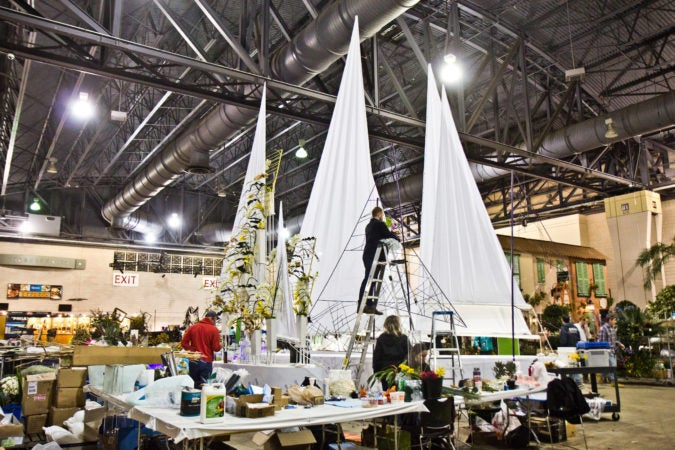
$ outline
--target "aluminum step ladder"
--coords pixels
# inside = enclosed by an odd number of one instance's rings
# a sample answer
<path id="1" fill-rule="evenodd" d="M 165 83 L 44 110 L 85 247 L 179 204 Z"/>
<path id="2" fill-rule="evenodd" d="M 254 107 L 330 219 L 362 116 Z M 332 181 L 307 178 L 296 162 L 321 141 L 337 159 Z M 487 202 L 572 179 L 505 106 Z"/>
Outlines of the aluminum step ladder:
<path id="1" fill-rule="evenodd" d="M 457 385 L 456 373 L 459 371 L 459 380 L 464 378 L 460 355 L 460 347 L 455 328 L 454 311 L 432 311 L 431 341 L 431 367 L 434 371 L 438 366 L 438 361 L 439 357 L 450 360 L 450 368 L 452 385 Z M 444 317 L 449 317 L 449 330 L 443 330 L 440 335 L 436 325 L 436 321 Z M 439 345 L 444 339 L 446 345 L 449 338 L 451 341 L 449 347 Z"/>
<path id="2" fill-rule="evenodd" d="M 392 293 L 396 292 L 396 283 L 397 281 L 402 289 L 402 278 L 400 272 L 397 267 L 397 279 L 395 280 L 390 272 L 387 276 L 386 269 L 387 266 L 396 266 L 403 261 L 398 260 L 390 261 L 389 257 L 385 244 L 380 242 L 377 247 L 373 262 L 369 274 L 349 342 L 343 364 L 343 371 L 354 367 L 352 360 L 352 354 L 357 346 L 360 346 L 360 356 L 356 365 L 356 379 L 358 383 L 364 370 L 368 347 L 372 345 L 374 349 L 375 341 L 375 315 L 368 315 L 368 323 L 365 330 L 365 336 L 360 332 L 362 319 L 367 301 L 379 299 L 382 286 L 387 280 L 391 283 Z M 385 260 L 380 261 L 380 257 L 384 251 Z M 379 268 L 381 269 L 381 273 L 380 277 L 376 277 Z M 373 292 L 371 296 L 371 289 Z"/>

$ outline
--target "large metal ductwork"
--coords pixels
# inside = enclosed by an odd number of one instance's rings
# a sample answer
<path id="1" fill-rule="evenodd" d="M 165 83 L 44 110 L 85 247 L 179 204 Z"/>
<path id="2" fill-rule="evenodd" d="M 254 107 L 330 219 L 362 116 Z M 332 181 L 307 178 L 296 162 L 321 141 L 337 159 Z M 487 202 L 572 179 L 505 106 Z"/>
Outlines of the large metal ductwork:
<path id="1" fill-rule="evenodd" d="M 354 19 L 358 14 L 362 40 L 369 38 L 385 25 L 416 4 L 420 0 L 343 0 L 331 4 L 322 10 L 318 17 L 290 42 L 283 47 L 273 56 L 271 64 L 273 78 L 295 84 L 302 84 L 325 69 L 347 52 Z M 112 199 L 105 204 L 102 210 L 103 217 L 112 224 L 124 223 L 124 218 L 130 215 L 186 171 L 192 170 L 202 172 L 208 169 L 208 155 L 210 150 L 214 149 L 255 117 L 256 112 L 226 103 L 218 107 L 199 123 L 192 127 L 173 141 Z"/>
<path id="2" fill-rule="evenodd" d="M 111 225 L 115 228 L 119 228 L 149 235 L 160 236 L 163 232 L 163 227 L 149 215 L 142 212 L 137 211 L 127 216 L 118 217 L 111 221 Z"/>
<path id="3" fill-rule="evenodd" d="M 598 117 L 558 130 L 547 135 L 537 152 L 543 155 L 559 159 L 565 158 L 577 153 L 582 153 L 609 144 L 640 135 L 652 133 L 675 125 L 675 90 L 670 92 L 613 112 L 607 115 Z M 481 182 L 508 173 L 503 170 L 471 163 L 472 172 L 476 181 Z M 606 138 L 607 126 L 604 121 L 610 117 L 618 136 L 614 138 Z"/>
<path id="4" fill-rule="evenodd" d="M 201 243 L 210 245 L 215 244 L 223 244 L 229 242 L 232 232 L 232 228 L 230 225 L 229 227 L 221 223 L 208 223 L 203 226 L 195 233 L 198 239 Z"/>

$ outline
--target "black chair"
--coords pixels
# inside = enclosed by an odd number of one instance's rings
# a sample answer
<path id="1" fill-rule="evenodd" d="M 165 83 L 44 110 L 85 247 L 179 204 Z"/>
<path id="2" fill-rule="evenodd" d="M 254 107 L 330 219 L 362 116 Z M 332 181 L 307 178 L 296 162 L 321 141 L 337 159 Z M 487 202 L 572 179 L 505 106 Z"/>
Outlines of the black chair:
<path id="1" fill-rule="evenodd" d="M 436 449 L 455 450 L 453 439 L 455 412 L 454 398 L 450 397 L 437 399 L 427 399 L 424 403 L 429 412 L 420 414 L 420 430 L 419 441 L 420 449 Z"/>

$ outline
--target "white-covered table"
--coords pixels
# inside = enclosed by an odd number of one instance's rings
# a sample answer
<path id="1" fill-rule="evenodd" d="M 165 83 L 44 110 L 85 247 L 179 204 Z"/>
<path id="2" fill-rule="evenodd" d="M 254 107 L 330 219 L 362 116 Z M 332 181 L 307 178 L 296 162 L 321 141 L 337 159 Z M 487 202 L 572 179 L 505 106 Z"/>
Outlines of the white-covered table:
<path id="1" fill-rule="evenodd" d="M 427 411 L 422 401 L 405 403 L 381 405 L 370 408 L 355 407 L 347 408 L 325 404 L 307 409 L 301 407 L 276 411 L 274 416 L 259 418 L 249 418 L 237 417 L 227 414 L 221 423 L 200 424 L 199 417 L 185 417 L 179 415 L 179 411 L 164 408 L 134 407 L 128 412 L 128 417 L 142 422 L 149 428 L 171 437 L 177 442 L 187 439 L 191 440 L 213 436 L 243 432 L 249 432 L 300 426 L 331 424 L 370 419 L 406 413 Z"/>

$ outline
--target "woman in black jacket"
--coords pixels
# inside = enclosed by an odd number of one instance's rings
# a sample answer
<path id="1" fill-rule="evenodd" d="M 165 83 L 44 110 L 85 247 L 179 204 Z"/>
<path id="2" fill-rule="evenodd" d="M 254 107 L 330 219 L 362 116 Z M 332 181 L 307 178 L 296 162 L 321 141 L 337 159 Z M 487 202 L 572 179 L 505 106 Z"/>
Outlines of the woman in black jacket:
<path id="1" fill-rule="evenodd" d="M 407 360 L 409 351 L 408 336 L 402 333 L 401 325 L 399 317 L 394 315 L 386 317 L 383 326 L 383 331 L 377 339 L 373 356 L 373 371 L 376 372 L 383 370 L 389 367 L 395 367 Z M 383 391 L 389 387 L 386 381 L 382 381 Z"/>

